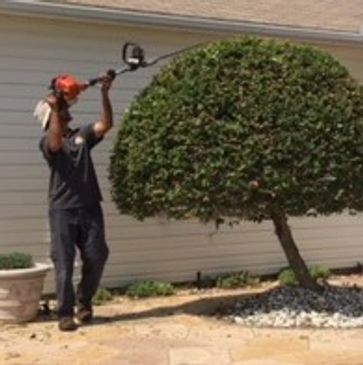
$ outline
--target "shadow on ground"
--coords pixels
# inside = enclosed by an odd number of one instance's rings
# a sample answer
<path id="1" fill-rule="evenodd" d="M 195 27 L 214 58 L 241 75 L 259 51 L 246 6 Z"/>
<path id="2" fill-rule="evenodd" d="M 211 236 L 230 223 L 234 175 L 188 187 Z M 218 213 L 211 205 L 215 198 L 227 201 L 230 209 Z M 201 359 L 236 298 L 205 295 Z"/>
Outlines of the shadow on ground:
<path id="1" fill-rule="evenodd" d="M 195 299 L 195 295 L 189 295 L 187 299 L 180 297 L 175 297 L 152 300 L 147 298 L 145 306 L 150 306 L 150 309 L 138 308 L 138 300 L 132 301 L 133 305 L 128 305 L 124 313 L 119 313 L 112 315 L 99 315 L 94 318 L 93 325 L 134 320 L 140 320 L 155 317 L 162 317 L 171 316 L 177 314 L 185 314 L 199 316 L 207 316 L 217 318 L 227 314 L 234 308 L 237 303 L 245 307 L 257 302 L 262 304 L 268 301 L 271 296 L 280 294 L 283 288 L 279 287 L 275 287 L 257 291 L 234 294 L 230 290 L 228 294 L 218 293 L 218 295 L 208 296 L 208 294 L 202 293 L 206 297 Z M 337 300 L 346 301 L 346 298 L 354 297 L 356 301 L 361 302 L 361 310 L 354 313 L 348 313 L 347 309 L 343 306 L 338 310 L 330 303 L 331 299 L 327 300 L 325 305 L 321 305 L 325 299 L 314 294 L 309 300 L 312 307 L 315 305 L 314 300 L 319 306 L 313 310 L 325 310 L 333 312 L 337 312 L 354 317 L 363 315 L 363 288 L 356 286 L 333 286 L 331 285 L 326 287 L 336 296 Z M 52 321 L 56 319 L 55 313 L 46 313 L 42 312 L 39 317 L 39 321 Z M 293 300 L 280 303 L 280 308 L 293 309 L 295 304 Z M 301 296 L 305 296 L 295 288 L 296 292 L 292 291 L 292 297 Z M 123 311 L 123 304 L 122 302 L 117 305 Z M 170 304 L 164 305 L 169 300 Z M 141 299 L 139 303 L 144 303 Z"/>

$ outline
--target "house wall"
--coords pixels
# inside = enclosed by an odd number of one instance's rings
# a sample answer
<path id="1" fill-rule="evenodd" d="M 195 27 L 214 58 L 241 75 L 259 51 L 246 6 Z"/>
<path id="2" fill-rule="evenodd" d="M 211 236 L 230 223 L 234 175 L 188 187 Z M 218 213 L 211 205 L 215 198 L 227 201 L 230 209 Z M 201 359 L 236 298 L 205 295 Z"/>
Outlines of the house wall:
<path id="1" fill-rule="evenodd" d="M 48 260 L 49 244 L 46 195 L 48 183 L 48 169 L 38 150 L 38 141 L 41 135 L 40 127 L 31 116 L 36 101 L 47 93 L 47 87 L 52 77 L 63 72 L 72 73 L 80 79 L 87 79 L 106 69 L 118 67 L 121 45 L 127 41 L 137 42 L 144 46 L 149 58 L 199 42 L 219 38 L 225 35 L 136 28 L 128 26 L 111 26 L 51 20 L 30 19 L 0 15 L 0 252 L 23 251 L 33 254 L 36 260 Z M 233 229 L 225 227 L 216 233 L 213 225 L 201 225 L 195 221 L 170 223 L 162 220 L 149 219 L 141 223 L 127 216 L 120 216 L 111 202 L 107 174 L 109 150 L 123 112 L 140 88 L 148 84 L 152 75 L 159 70 L 159 66 L 124 75 L 115 81 L 112 93 L 116 123 L 116 128 L 93 152 L 95 163 L 103 193 L 107 235 L 111 253 L 102 284 L 109 286 L 120 286 L 139 279 L 156 279 L 172 281 L 186 281 L 195 279 L 197 270 L 206 275 L 242 269 L 258 274 L 274 272 L 287 264 L 275 236 L 270 221 L 260 224 L 244 223 Z M 326 218 L 291 219 L 291 225 L 302 253 L 309 264 L 317 263 L 332 267 L 352 266 L 363 258 L 362 238 L 363 234 L 362 217 L 335 216 Z M 74 107 L 75 125 L 95 121 L 100 113 L 99 89 L 93 88 L 82 95 L 81 102 Z M 345 63 L 359 80 L 363 79 L 363 53 L 361 48 L 335 45 L 324 45 Z M 46 290 L 53 291 L 52 275 L 48 275 Z"/>

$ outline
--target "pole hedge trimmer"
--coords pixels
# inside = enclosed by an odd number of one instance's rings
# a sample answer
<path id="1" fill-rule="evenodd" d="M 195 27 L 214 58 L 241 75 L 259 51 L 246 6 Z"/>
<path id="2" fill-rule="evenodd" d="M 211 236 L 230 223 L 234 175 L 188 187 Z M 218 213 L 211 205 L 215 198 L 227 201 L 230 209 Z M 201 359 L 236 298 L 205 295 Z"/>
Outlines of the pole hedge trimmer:
<path id="1" fill-rule="evenodd" d="M 150 67 L 165 59 L 169 58 L 204 44 L 206 43 L 201 43 L 172 52 L 147 61 L 145 57 L 145 52 L 143 48 L 137 44 L 132 42 L 126 42 L 122 49 L 122 60 L 124 65 L 121 68 L 108 70 L 107 75 L 112 79 L 116 78 L 117 76 L 128 72 L 132 72 L 142 68 Z M 62 74 L 52 79 L 49 89 L 51 89 L 53 94 L 57 97 L 60 109 L 67 109 L 77 101 L 78 95 L 90 87 L 102 82 L 104 76 L 92 78 L 85 82 L 80 82 L 73 76 L 69 74 Z M 42 125 L 43 130 L 46 130 L 51 112 L 51 108 L 45 98 L 43 99 L 36 104 L 33 115 Z"/>
<path id="2" fill-rule="evenodd" d="M 122 60 L 124 64 L 121 68 L 108 70 L 107 75 L 113 79 L 122 74 L 129 72 L 133 72 L 141 68 L 144 68 L 152 66 L 163 60 L 174 56 L 199 46 L 206 43 L 201 43 L 172 52 L 155 58 L 150 60 L 146 60 L 144 49 L 138 44 L 131 42 L 124 43 L 122 50 Z M 57 76 L 53 79 L 49 88 L 53 91 L 54 94 L 64 100 L 63 96 L 67 96 L 68 100 L 76 99 L 79 94 L 92 86 L 94 86 L 103 79 L 99 77 L 92 78 L 85 82 L 79 82 L 74 76 L 67 74 Z"/>

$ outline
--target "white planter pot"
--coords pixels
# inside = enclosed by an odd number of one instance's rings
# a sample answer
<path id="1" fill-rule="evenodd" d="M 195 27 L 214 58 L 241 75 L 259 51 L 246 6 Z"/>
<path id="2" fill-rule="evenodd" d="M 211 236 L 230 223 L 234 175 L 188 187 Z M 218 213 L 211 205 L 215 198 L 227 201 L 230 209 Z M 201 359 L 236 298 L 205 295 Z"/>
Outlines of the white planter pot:
<path id="1" fill-rule="evenodd" d="M 36 263 L 33 268 L 25 269 L 0 270 L 0 323 L 19 323 L 33 320 L 36 317 L 39 306 L 39 300 L 42 293 L 45 277 L 47 272 L 50 268 L 50 266 L 46 264 Z"/>

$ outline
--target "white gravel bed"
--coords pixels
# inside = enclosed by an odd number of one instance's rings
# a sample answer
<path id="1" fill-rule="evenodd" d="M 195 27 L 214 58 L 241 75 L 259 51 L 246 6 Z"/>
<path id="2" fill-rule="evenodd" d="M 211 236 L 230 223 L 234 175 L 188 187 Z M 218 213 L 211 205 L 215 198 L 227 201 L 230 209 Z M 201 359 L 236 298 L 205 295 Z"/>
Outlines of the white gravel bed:
<path id="1" fill-rule="evenodd" d="M 281 287 L 274 289 L 267 293 L 262 294 L 240 301 L 223 315 L 224 318 L 235 323 L 247 326 L 260 327 L 272 327 L 289 328 L 293 327 L 306 328 L 355 328 L 363 326 L 363 293 L 362 289 L 354 287 L 336 287 L 326 286 L 321 294 L 316 293 L 302 288 L 294 287 Z"/>

